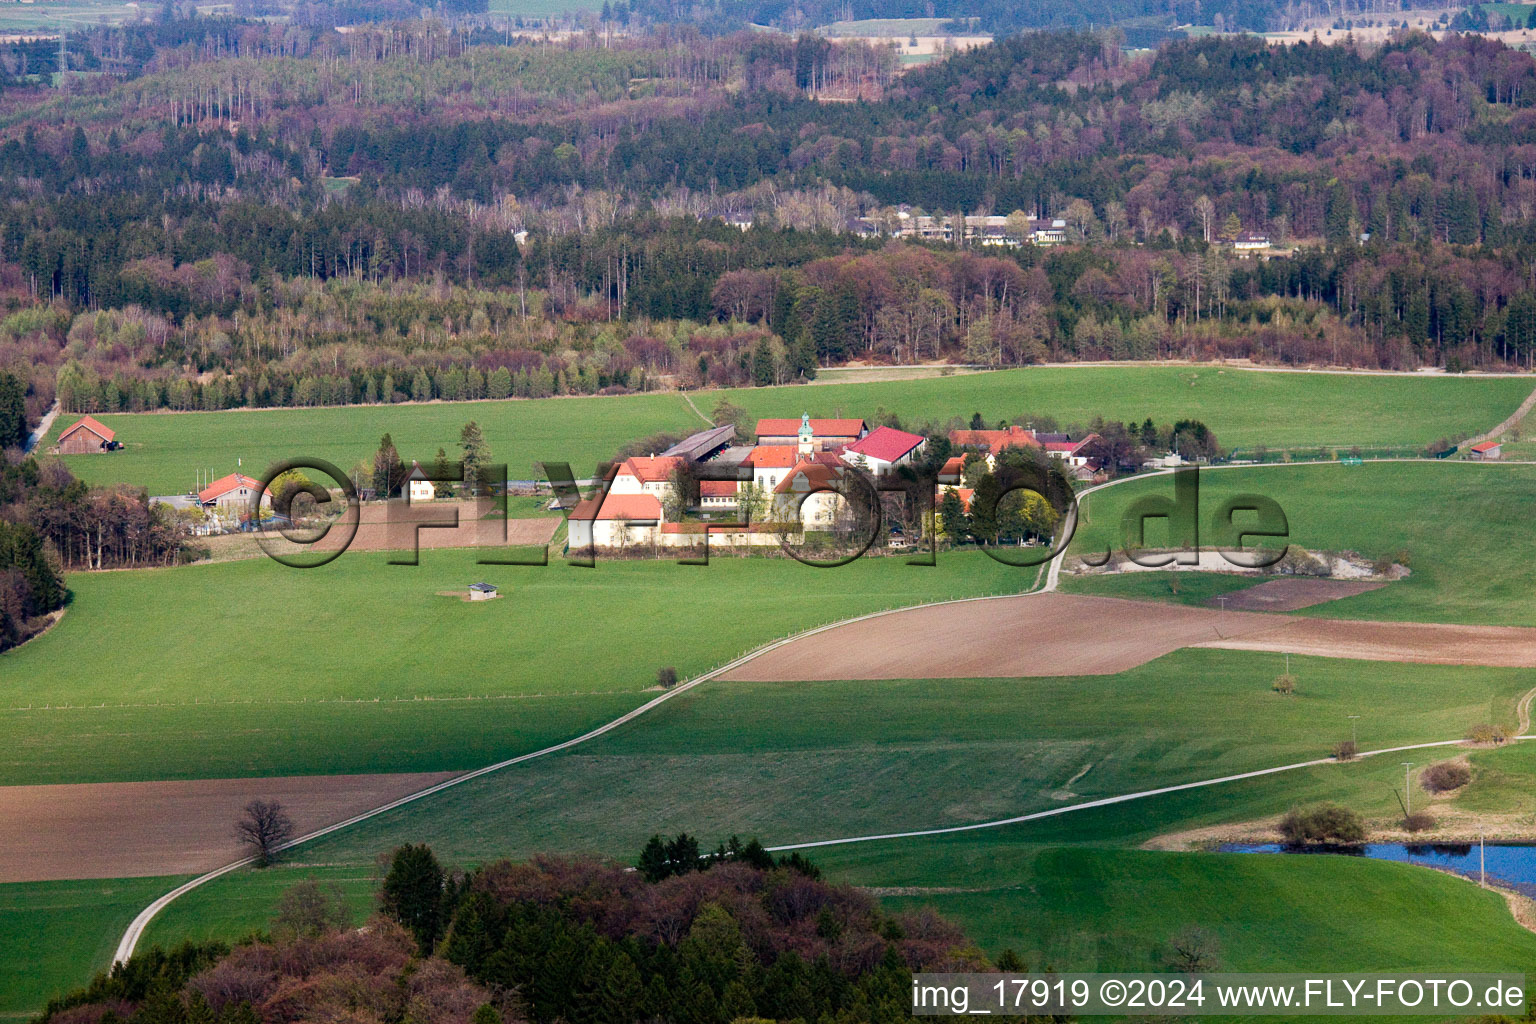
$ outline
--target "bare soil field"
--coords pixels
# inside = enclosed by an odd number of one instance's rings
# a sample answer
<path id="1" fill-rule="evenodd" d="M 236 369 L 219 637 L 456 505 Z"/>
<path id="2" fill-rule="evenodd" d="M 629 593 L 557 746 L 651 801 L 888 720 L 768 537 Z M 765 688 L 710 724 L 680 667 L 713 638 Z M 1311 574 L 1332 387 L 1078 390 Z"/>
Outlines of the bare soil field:
<path id="1" fill-rule="evenodd" d="M 1536 668 L 1536 628 L 1287 618 L 1272 628 L 1206 642 L 1200 646 L 1238 650 L 1282 651 L 1297 654 L 1365 660 L 1497 667 Z"/>
<path id="2" fill-rule="evenodd" d="M 536 547 L 548 544 L 563 521 L 559 518 L 482 518 L 492 506 L 487 503 L 445 502 L 412 505 L 372 503 L 361 506 L 356 533 L 346 550 L 362 552 L 474 547 Z M 279 534 L 265 534 L 260 541 L 254 534 L 233 534 L 204 540 L 214 562 L 263 556 L 263 543 L 284 554 L 335 551 L 345 541 L 346 529 L 338 523 L 312 544 L 288 542 Z"/>
<path id="3" fill-rule="evenodd" d="M 845 679 L 1023 677 L 1111 674 L 1121 672 L 1181 648 L 1274 626 L 1272 616 L 1137 601 L 1052 593 L 936 606 L 882 616 L 819 633 L 767 653 L 733 671 L 725 678 L 746 681 Z"/>
<path id="4" fill-rule="evenodd" d="M 1119 673 L 1186 646 L 1283 652 L 1353 659 L 1536 668 L 1536 628 L 1298 619 L 1260 612 L 1210 609 L 1117 599 L 1050 593 L 936 606 L 877 617 L 822 632 L 768 652 L 724 676 L 739 681 L 803 681 L 843 679 L 1043 677 Z"/>
<path id="5" fill-rule="evenodd" d="M 1384 581 L 1354 581 L 1299 577 L 1276 579 L 1242 590 L 1225 595 L 1225 608 L 1237 611 L 1292 611 L 1374 590 L 1386 585 Z M 1214 597 L 1208 602 L 1213 608 L 1220 605 Z"/>
<path id="6" fill-rule="evenodd" d="M 455 773 L 427 773 L 228 779 L 184 781 L 0 787 L 0 882 L 190 874 L 211 870 L 245 855 L 232 831 L 243 807 L 253 799 L 278 800 L 293 819 L 299 835 L 451 778 Z"/>

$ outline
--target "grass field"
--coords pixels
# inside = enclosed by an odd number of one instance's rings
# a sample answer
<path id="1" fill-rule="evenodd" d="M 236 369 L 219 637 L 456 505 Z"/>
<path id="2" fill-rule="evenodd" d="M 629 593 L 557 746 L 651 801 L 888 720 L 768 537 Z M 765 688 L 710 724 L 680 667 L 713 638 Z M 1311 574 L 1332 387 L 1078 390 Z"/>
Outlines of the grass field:
<path id="1" fill-rule="evenodd" d="M 942 559 L 936 568 L 911 568 L 901 559 L 863 559 L 839 569 L 815 569 L 786 558 L 714 559 L 709 566 L 681 566 L 669 561 L 599 562 L 594 570 L 570 567 L 554 551 L 550 567 L 479 567 L 474 550 L 428 550 L 417 567 L 388 565 L 384 554 L 348 553 L 320 570 L 292 570 L 266 559 L 133 572 L 70 575 L 74 599 L 62 623 L 46 635 L 0 658 L 0 784 L 468 768 L 581 731 L 640 702 L 662 665 L 673 665 L 685 679 L 778 636 L 856 614 L 929 600 L 1027 589 L 1035 575 L 972 553 Z M 439 595 L 481 578 L 503 585 L 504 599 L 479 605 Z"/>
<path id="2" fill-rule="evenodd" d="M 689 830 L 710 843 L 733 832 L 777 843 L 976 821 L 1057 805 L 1069 780 L 1073 801 L 1318 756 L 1349 731 L 1346 715 L 1364 712 L 1359 735 L 1366 748 L 1458 735 L 1471 720 L 1510 720 L 1513 699 L 1530 684 L 1522 673 L 1293 658 L 1299 696 L 1285 699 L 1269 692 L 1274 656 L 1191 649 L 1119 676 L 1080 679 L 708 684 L 634 724 L 575 752 L 482 779 L 305 847 L 279 877 L 249 871 L 218 881 L 151 927 L 152 942 L 239 932 L 260 925 L 284 883 L 309 875 L 365 889 L 378 853 L 404 841 L 429 841 L 446 860 L 462 865 L 538 851 L 589 852 L 629 859 L 652 831 Z M 1010 945 L 1065 967 L 1137 968 L 1183 923 L 1218 926 L 1233 969 L 1370 966 L 1388 934 L 1423 900 L 1455 921 L 1482 922 L 1499 947 L 1521 935 L 1497 902 L 1481 903 L 1463 884 L 1397 865 L 1142 853 L 1126 850 L 1049 851 L 1063 844 L 1132 846 L 1168 830 L 1277 813 L 1296 803 L 1338 798 L 1374 818 L 1392 814 L 1397 757 L 1309 769 L 975 833 L 815 849 L 811 856 L 842 880 L 915 891 L 901 901 L 932 903 L 964 923 L 991 952 Z M 1287 899 L 1319 908 L 1343 897 L 1359 915 L 1277 959 L 1273 951 L 1322 926 L 1302 908 L 1287 930 L 1242 929 L 1251 907 L 1231 896 L 1248 885 L 1261 922 L 1280 915 Z M 1433 967 L 1431 935 L 1401 949 L 1401 966 Z M 1164 880 L 1137 897 L 1139 879 L 1159 871 Z M 1443 949 L 1458 958 L 1475 948 L 1456 939 Z"/>
<path id="3" fill-rule="evenodd" d="M 1225 446 L 1422 446 L 1442 436 L 1460 436 L 1486 429 L 1512 412 L 1536 382 L 1536 378 L 1433 378 L 1275 373 L 1207 368 L 1134 366 L 1030 369 L 907 380 L 696 393 L 692 399 L 706 415 L 723 396 L 758 416 L 875 416 L 879 409 L 897 411 L 908 425 L 981 413 L 988 422 L 1020 416 L 1053 416 L 1063 423 L 1085 423 L 1095 417 L 1168 422 L 1192 416 L 1209 424 Z M 506 463 L 513 478 L 527 478 L 538 460 L 567 460 L 581 477 L 625 442 L 657 432 L 698 430 L 704 424 L 675 393 L 636 396 L 231 412 L 100 416 L 127 446 L 119 453 L 67 457 L 71 469 L 91 483 L 128 482 L 159 495 L 185 492 L 199 471 L 220 476 L 235 470 L 237 458 L 253 474 L 278 459 L 315 455 L 349 472 L 359 460 L 369 459 L 387 430 L 404 458 L 433 459 L 439 446 L 454 450 L 464 422 L 479 421 L 495 459 Z M 47 443 L 75 420 L 61 415 Z"/>
<path id="4" fill-rule="evenodd" d="M 948 19 L 940 18 L 891 18 L 887 19 L 869 19 L 834 22 L 821 27 L 819 31 L 827 36 L 890 37 L 914 35 L 923 36 L 943 35 Z"/>
<path id="5" fill-rule="evenodd" d="M 540 19 L 558 17 L 584 11 L 594 11 L 599 9 L 601 4 L 592 0 L 491 0 L 489 10 L 491 14 L 506 17 L 536 18 Z"/>
<path id="6" fill-rule="evenodd" d="M 1329 617 L 1524 625 L 1536 624 L 1536 546 L 1531 535 L 1528 510 L 1536 496 L 1536 467 L 1492 464 L 1420 462 L 1220 469 L 1201 473 L 1202 531 L 1222 499 L 1241 493 L 1256 493 L 1276 499 L 1288 517 L 1291 542 L 1312 550 L 1352 550 L 1370 559 L 1409 553 L 1412 575 L 1378 590 L 1306 609 L 1301 614 Z M 1072 542 L 1074 552 L 1102 552 L 1110 542 L 1119 549 L 1120 516 L 1128 505 L 1143 494 L 1172 495 L 1172 477 L 1164 475 L 1119 485 L 1086 497 L 1082 528 Z M 1128 573 L 1121 577 L 1077 580 L 1064 573 L 1062 587 L 1067 591 L 1123 596 L 1147 596 L 1168 586 L 1165 574 Z M 1164 543 L 1166 535 L 1155 520 L 1147 531 L 1149 545 Z"/>
<path id="7" fill-rule="evenodd" d="M 1300 696 L 1287 699 L 1269 690 L 1283 663 L 1277 655 L 1187 649 L 1118 676 L 1049 679 L 707 684 L 610 736 L 544 761 L 482 778 L 323 840 L 307 856 L 323 862 L 368 863 L 376 853 L 408 839 L 428 842 L 458 862 L 551 849 L 622 855 L 638 848 L 653 831 L 689 830 L 712 840 L 736 833 L 779 844 L 889 831 L 965 824 L 1040 810 L 1071 802 L 1326 756 L 1335 742 L 1349 738 L 1349 714 L 1361 714 L 1359 740 L 1367 748 L 1458 737 L 1480 720 L 1513 724 L 1513 701 L 1532 684 L 1523 672 L 1291 658 Z"/>
<path id="8" fill-rule="evenodd" d="M 173 878 L 137 878 L 118 880 L 73 881 L 0 885 L 0 947 L 6 954 L 0 961 L 0 1018 L 25 1019 L 34 1015 L 48 1000 L 88 981 L 92 974 L 107 967 L 123 929 L 143 906 L 176 884 Z"/>
<path id="9" fill-rule="evenodd" d="M 1199 926 L 1216 935 L 1223 969 L 1238 971 L 1369 970 L 1373 971 L 1524 970 L 1536 955 L 1536 937 L 1515 923 L 1498 893 L 1481 892 L 1464 880 L 1406 865 L 1339 857 L 1271 857 L 1078 848 L 1006 849 L 989 848 L 986 871 L 971 878 L 952 878 L 947 884 L 975 891 L 928 893 L 890 898 L 887 903 L 902 910 L 927 905 L 963 924 L 984 950 L 1018 950 L 1034 968 L 1064 971 L 1131 970 L 1167 971 L 1167 945 L 1182 929 Z"/>

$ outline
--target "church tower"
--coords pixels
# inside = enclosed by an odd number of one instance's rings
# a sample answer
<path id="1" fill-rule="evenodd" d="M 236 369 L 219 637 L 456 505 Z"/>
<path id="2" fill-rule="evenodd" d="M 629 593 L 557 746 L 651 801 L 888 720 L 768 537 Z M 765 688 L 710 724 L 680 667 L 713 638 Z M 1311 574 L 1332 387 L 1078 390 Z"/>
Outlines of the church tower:
<path id="1" fill-rule="evenodd" d="M 798 435 L 798 454 L 803 457 L 812 454 L 814 447 L 814 440 L 808 412 L 803 413 Z"/>

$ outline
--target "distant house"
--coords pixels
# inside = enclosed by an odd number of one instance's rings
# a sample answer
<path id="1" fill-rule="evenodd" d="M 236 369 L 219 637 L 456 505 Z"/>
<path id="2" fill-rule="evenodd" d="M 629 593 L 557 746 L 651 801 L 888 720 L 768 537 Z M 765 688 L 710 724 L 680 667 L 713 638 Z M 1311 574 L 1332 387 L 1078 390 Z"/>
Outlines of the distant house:
<path id="1" fill-rule="evenodd" d="M 845 462 L 878 475 L 890 473 L 897 467 L 910 464 L 913 458 L 920 454 L 926 444 L 925 437 L 882 425 L 845 449 L 843 457 Z"/>
<path id="2" fill-rule="evenodd" d="M 428 475 L 418 463 L 413 463 L 413 468 L 406 478 L 408 501 L 413 502 L 434 500 L 436 496 L 435 484 L 428 479 Z"/>
<path id="3" fill-rule="evenodd" d="M 812 450 L 824 450 L 834 447 L 850 445 L 864 436 L 868 431 L 863 419 L 814 419 L 805 414 L 799 419 L 760 419 L 756 427 L 756 443 L 760 446 L 789 446 L 803 447 L 807 442 Z"/>
<path id="4" fill-rule="evenodd" d="M 499 596 L 497 587 L 488 583 L 480 582 L 469 585 L 469 600 L 474 601 L 480 601 L 493 599 Z"/>
<path id="5" fill-rule="evenodd" d="M 81 454 L 115 450 L 123 446 L 114 440 L 115 432 L 87 414 L 61 434 L 58 444 L 60 454 Z"/>
<path id="6" fill-rule="evenodd" d="M 1265 251 L 1270 248 L 1270 239 L 1266 234 L 1249 231 L 1242 231 L 1233 241 L 1233 250 L 1240 254 L 1251 254 Z"/>
<path id="7" fill-rule="evenodd" d="M 1092 443 L 1099 440 L 1099 435 L 1092 433 L 1077 441 L 1066 440 L 1045 442 L 1043 446 L 1048 454 L 1063 461 L 1070 467 L 1077 469 L 1086 467 L 1091 456 Z"/>
<path id="8" fill-rule="evenodd" d="M 1067 225 L 1064 219 L 1057 218 L 1048 220 L 1043 219 L 1032 221 L 1032 241 L 1039 245 L 1047 245 L 1063 243 L 1067 240 Z"/>
<path id="9" fill-rule="evenodd" d="M 1470 447 L 1471 458 L 1476 461 L 1489 461 L 1502 459 L 1502 442 L 1486 441 Z"/>
<path id="10" fill-rule="evenodd" d="M 236 472 L 217 480 L 197 493 L 199 504 L 204 508 L 228 517 L 246 518 L 251 511 L 252 499 L 260 486 L 260 482 Z M 261 491 L 261 506 L 271 508 L 271 491 Z"/>

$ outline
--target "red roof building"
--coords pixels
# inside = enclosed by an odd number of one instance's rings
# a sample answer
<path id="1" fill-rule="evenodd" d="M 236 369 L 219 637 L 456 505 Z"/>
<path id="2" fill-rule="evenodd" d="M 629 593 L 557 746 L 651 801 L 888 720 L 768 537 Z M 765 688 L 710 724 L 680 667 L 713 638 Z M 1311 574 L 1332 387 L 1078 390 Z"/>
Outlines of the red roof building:
<path id="1" fill-rule="evenodd" d="M 701 499 L 722 498 L 735 498 L 738 493 L 739 485 L 737 481 L 731 480 L 703 480 L 699 482 Z"/>
<path id="2" fill-rule="evenodd" d="M 808 421 L 813 435 L 817 437 L 858 437 L 864 432 L 865 426 L 863 419 L 821 419 L 813 418 Z M 766 418 L 758 421 L 756 431 L 757 435 L 798 436 L 802 421 L 796 418 Z"/>
<path id="3" fill-rule="evenodd" d="M 63 432 L 59 439 L 59 449 L 62 454 L 77 454 L 100 451 L 114 440 L 115 432 L 98 421 L 94 417 L 86 415 Z"/>
<path id="4" fill-rule="evenodd" d="M 672 473 L 683 460 L 677 456 L 637 456 L 627 459 L 621 466 L 619 472 L 632 475 L 642 483 L 664 483 L 669 481 Z"/>
<path id="5" fill-rule="evenodd" d="M 877 467 L 895 464 L 909 457 L 927 441 L 923 436 L 910 433 L 882 425 L 848 448 L 844 456 L 862 456 Z"/>
<path id="6" fill-rule="evenodd" d="M 949 438 L 954 447 L 984 449 L 994 456 L 1007 447 L 1039 447 L 1035 432 L 1016 425 L 1011 425 L 1004 430 L 956 430 L 950 432 Z"/>
<path id="7" fill-rule="evenodd" d="M 652 494 L 615 494 L 609 493 L 599 506 L 596 498 L 588 498 L 579 503 L 571 514 L 570 519 L 603 521 L 624 520 L 632 522 L 659 522 L 663 516 L 661 502 Z"/>
<path id="8" fill-rule="evenodd" d="M 759 445 L 753 449 L 746 462 L 758 469 L 789 469 L 796 465 L 800 458 L 796 445 Z"/>

